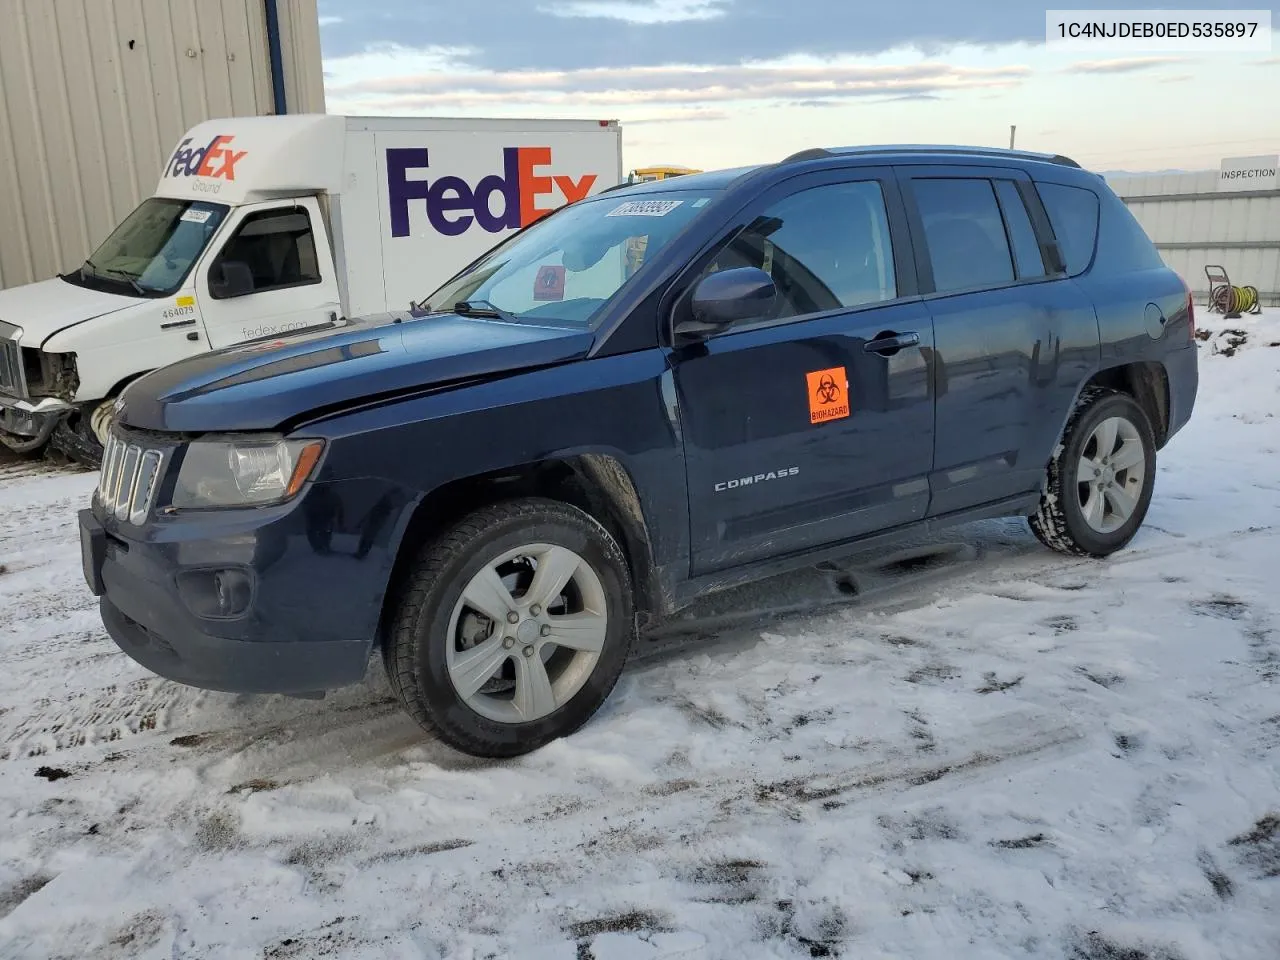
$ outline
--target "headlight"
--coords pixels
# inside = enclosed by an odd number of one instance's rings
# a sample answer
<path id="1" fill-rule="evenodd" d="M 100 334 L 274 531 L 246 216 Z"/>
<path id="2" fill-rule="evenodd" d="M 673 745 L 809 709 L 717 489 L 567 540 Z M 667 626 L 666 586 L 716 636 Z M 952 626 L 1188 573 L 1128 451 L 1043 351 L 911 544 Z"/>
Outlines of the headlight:
<path id="1" fill-rule="evenodd" d="M 262 505 L 283 501 L 295 495 L 313 472 L 323 449 L 323 440 L 249 439 L 193 441 L 185 451 L 171 502 L 177 508 Z"/>

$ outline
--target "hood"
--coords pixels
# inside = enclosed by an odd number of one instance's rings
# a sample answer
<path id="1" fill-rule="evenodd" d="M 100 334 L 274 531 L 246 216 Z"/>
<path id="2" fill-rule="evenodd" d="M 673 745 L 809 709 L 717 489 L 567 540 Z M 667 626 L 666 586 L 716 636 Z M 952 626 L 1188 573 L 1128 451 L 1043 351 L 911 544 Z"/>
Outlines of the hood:
<path id="1" fill-rule="evenodd" d="M 70 326 L 111 313 L 147 301 L 143 299 L 89 289 L 56 278 L 48 280 L 0 290 L 0 320 L 22 328 L 22 346 L 38 347 L 52 335 Z"/>
<path id="2" fill-rule="evenodd" d="M 124 424 L 138 428 L 178 432 L 266 430 L 324 409 L 336 409 L 374 397 L 403 393 L 473 378 L 569 361 L 585 356 L 594 341 L 593 333 L 445 314 L 420 317 L 401 312 L 366 318 L 341 329 L 242 345 L 189 358 L 160 369 L 134 381 L 118 400 L 116 416 Z"/>

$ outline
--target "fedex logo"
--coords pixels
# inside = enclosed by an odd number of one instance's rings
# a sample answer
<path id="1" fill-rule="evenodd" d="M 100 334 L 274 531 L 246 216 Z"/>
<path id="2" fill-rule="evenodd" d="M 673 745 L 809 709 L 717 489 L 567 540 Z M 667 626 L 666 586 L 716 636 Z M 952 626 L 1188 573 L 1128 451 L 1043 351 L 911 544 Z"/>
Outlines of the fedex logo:
<path id="1" fill-rule="evenodd" d="M 246 150 L 237 151 L 230 148 L 235 136 L 219 135 L 202 147 L 190 148 L 191 138 L 185 139 L 179 144 L 166 169 L 166 175 L 170 177 L 189 177 L 193 176 L 225 179 L 230 181 L 235 179 L 235 164 L 248 154 Z"/>
<path id="2" fill-rule="evenodd" d="M 575 179 L 568 176 L 538 174 L 537 169 L 551 165 L 553 153 L 549 147 L 503 148 L 503 175 L 486 175 L 473 187 L 460 177 L 447 175 L 434 178 L 408 179 L 408 171 L 429 169 L 429 156 L 427 148 L 388 148 L 387 153 L 387 173 L 392 237 L 402 237 L 410 235 L 409 207 L 410 201 L 424 201 L 431 228 L 447 237 L 461 235 L 476 223 L 489 234 L 526 226 L 551 211 L 537 208 L 537 198 L 551 193 L 557 186 L 569 204 L 584 199 L 598 177 L 593 173 Z M 494 213 L 493 196 L 502 196 L 501 211 Z"/>

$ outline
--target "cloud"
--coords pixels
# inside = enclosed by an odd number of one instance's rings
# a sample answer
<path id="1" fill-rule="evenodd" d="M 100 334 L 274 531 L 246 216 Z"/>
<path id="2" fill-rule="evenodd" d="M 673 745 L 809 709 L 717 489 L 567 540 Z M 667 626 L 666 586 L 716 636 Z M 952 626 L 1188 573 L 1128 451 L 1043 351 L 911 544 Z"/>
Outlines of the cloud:
<path id="1" fill-rule="evenodd" d="M 504 106 L 518 96 L 522 109 L 574 108 L 584 105 L 621 112 L 643 106 L 687 107 L 755 101 L 798 104 L 832 104 L 858 98 L 925 99 L 962 89 L 1011 87 L 1019 84 L 1030 71 L 1024 66 L 965 67 L 929 62 L 897 66 L 820 63 L 755 64 L 710 67 L 680 66 L 489 72 L 460 70 L 448 51 L 435 51 L 432 70 L 405 73 L 390 69 L 378 76 L 331 82 L 326 91 L 330 101 L 355 111 L 390 113 Z M 332 72 L 341 73 L 338 62 L 329 63 Z"/>
<path id="2" fill-rule="evenodd" d="M 642 24 L 677 23 L 689 21 L 714 19 L 725 15 L 724 5 L 728 0 L 629 0 L 574 0 L 555 6 L 539 6 L 538 11 L 562 18 L 586 18 L 619 20 L 627 23 Z"/>
<path id="3" fill-rule="evenodd" d="M 628 127 L 640 125 L 651 125 L 688 122 L 715 122 L 730 119 L 731 114 L 721 110 L 689 110 L 680 112 L 674 112 L 657 116 L 647 116 L 635 119 L 628 118 L 626 122 Z"/>
<path id="4" fill-rule="evenodd" d="M 945 50 L 960 44 L 995 45 L 1019 42 L 1043 44 L 1045 35 L 1044 11 L 1021 0 L 988 0 L 979 15 L 972 6 L 948 0 L 899 0 L 890 4 L 856 4 L 843 0 L 485 0 L 462 3 L 425 3 L 420 0 L 322 0 L 322 14 L 342 17 L 342 28 L 325 31 L 325 56 L 342 58 L 384 45 L 465 47 L 473 51 L 466 59 L 469 68 L 499 70 L 650 66 L 678 63 L 730 64 L 805 55 L 825 57 L 874 54 L 907 46 L 927 53 Z"/>
<path id="5" fill-rule="evenodd" d="M 1185 63 L 1189 60 L 1184 57 L 1131 57 L 1077 62 L 1065 67 L 1065 71 L 1073 73 L 1106 74 L 1126 73 Z"/>

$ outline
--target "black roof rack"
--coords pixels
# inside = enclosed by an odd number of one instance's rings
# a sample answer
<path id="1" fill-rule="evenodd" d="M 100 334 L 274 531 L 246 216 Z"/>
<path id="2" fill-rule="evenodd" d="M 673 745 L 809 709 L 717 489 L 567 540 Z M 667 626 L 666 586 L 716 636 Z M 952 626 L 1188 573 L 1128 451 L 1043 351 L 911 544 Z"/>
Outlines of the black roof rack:
<path id="1" fill-rule="evenodd" d="M 1080 168 L 1078 163 L 1063 155 L 990 147 L 939 145 L 863 145 L 828 148 L 811 148 L 788 156 L 781 162 L 788 163 L 843 156 L 872 155 L 890 153 L 917 154 L 946 154 L 1014 158 L 1033 160 Z"/>

